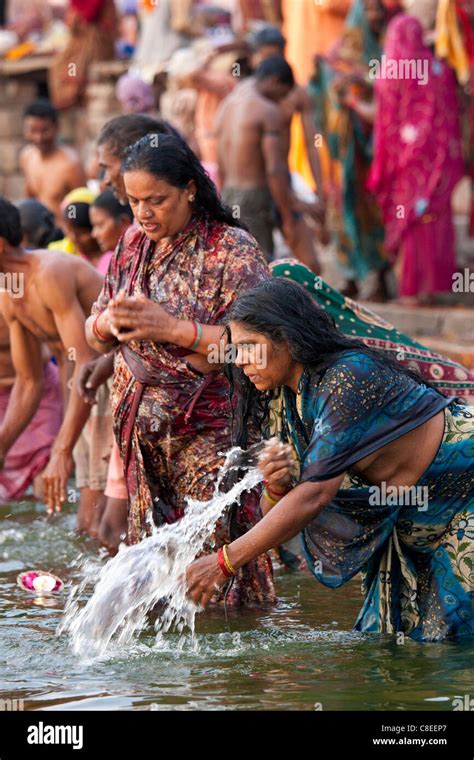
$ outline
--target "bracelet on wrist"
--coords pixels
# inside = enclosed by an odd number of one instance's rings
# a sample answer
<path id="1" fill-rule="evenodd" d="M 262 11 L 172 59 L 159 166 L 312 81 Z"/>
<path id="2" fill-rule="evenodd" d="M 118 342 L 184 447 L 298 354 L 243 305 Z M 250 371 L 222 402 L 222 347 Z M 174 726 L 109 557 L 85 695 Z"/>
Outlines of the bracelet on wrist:
<path id="1" fill-rule="evenodd" d="M 280 499 L 280 497 L 276 498 L 273 498 L 268 491 L 267 487 L 264 487 L 263 491 L 263 495 L 264 497 L 270 504 L 272 506 L 276 505 Z"/>
<path id="2" fill-rule="evenodd" d="M 193 321 L 193 340 L 189 347 L 192 350 L 196 350 L 201 340 L 202 336 L 202 327 L 199 322 Z"/>
<path id="3" fill-rule="evenodd" d="M 230 571 L 225 560 L 224 555 L 223 547 L 220 547 L 217 552 L 217 561 L 222 572 L 226 577 L 231 577 L 234 573 Z"/>
<path id="4" fill-rule="evenodd" d="M 103 343 L 110 343 L 113 337 L 106 337 L 100 330 L 97 323 L 99 318 L 103 312 L 99 312 L 95 317 L 92 324 L 92 331 L 94 335 L 98 342 Z"/>
<path id="5" fill-rule="evenodd" d="M 230 561 L 229 557 L 228 556 L 228 545 L 224 545 L 222 548 L 222 552 L 225 564 L 231 575 L 235 575 L 236 571 L 236 570 Z"/>

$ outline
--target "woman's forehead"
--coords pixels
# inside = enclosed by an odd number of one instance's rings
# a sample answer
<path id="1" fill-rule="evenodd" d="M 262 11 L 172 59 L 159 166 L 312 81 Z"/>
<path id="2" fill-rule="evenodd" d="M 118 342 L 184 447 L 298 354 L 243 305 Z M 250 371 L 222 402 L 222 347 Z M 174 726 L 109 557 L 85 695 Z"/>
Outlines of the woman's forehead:
<path id="1" fill-rule="evenodd" d="M 231 320 L 229 324 L 233 341 L 240 341 L 244 339 L 248 341 L 262 341 L 267 340 L 263 334 L 249 328 L 245 324 L 235 321 Z"/>
<path id="2" fill-rule="evenodd" d="M 132 195 L 138 194 L 142 195 L 151 194 L 167 193 L 174 188 L 165 179 L 156 176 L 148 172 L 141 170 L 134 170 L 123 173 L 123 177 L 126 188 L 131 191 L 133 190 Z"/>

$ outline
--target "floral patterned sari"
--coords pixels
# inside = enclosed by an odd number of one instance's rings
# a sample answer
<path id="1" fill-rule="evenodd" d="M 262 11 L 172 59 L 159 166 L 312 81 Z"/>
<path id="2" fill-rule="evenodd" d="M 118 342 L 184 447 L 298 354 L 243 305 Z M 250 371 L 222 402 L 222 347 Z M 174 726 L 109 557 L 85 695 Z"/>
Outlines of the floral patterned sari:
<path id="1" fill-rule="evenodd" d="M 182 517 L 187 506 L 185 496 L 204 501 L 212 497 L 218 469 L 223 462 L 222 453 L 231 447 L 228 383 L 220 370 L 203 375 L 182 357 L 191 351 L 173 345 L 133 340 L 117 353 L 111 400 L 116 436 L 124 463 L 129 500 L 128 540 L 135 543 L 150 532 L 150 512 L 152 508 L 155 523 L 172 522 Z M 126 232 L 114 255 L 100 295 L 92 313 L 104 310 L 109 300 L 124 288 L 129 295 L 143 293 L 149 298 L 165 305 L 167 311 L 181 318 L 196 320 L 204 324 L 219 324 L 238 293 L 252 287 L 270 274 L 256 243 L 247 232 L 195 215 L 184 230 L 171 242 L 156 245 L 134 226 Z M 240 570 L 228 598 L 230 603 L 253 604 L 274 599 L 271 565 L 268 555 L 264 555 Z M 234 537 L 248 530 L 260 518 L 259 495 L 255 491 L 244 496 L 237 511 Z M 217 546 L 230 541 L 230 526 L 226 515 L 218 524 L 214 538 Z"/>

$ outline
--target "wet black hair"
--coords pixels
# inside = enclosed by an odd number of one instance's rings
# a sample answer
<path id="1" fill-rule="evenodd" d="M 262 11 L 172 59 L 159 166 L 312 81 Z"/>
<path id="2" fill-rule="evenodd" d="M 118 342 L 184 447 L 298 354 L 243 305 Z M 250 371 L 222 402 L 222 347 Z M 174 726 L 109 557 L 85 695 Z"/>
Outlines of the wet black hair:
<path id="1" fill-rule="evenodd" d="M 112 190 L 108 189 L 103 192 L 91 203 L 91 207 L 94 207 L 102 209 L 108 213 L 113 219 L 117 220 L 126 215 L 132 223 L 133 219 L 133 212 L 128 204 L 122 204 L 116 197 Z"/>
<path id="2" fill-rule="evenodd" d="M 20 215 L 18 210 L 14 205 L 4 198 L 0 196 L 0 237 L 5 239 L 10 245 L 16 247 L 20 245 L 22 238 L 22 233 Z"/>
<path id="3" fill-rule="evenodd" d="M 35 117 L 48 120 L 57 126 L 59 118 L 57 109 L 52 105 L 50 101 L 45 98 L 39 98 L 31 103 L 24 109 L 23 116 L 24 118 L 31 117 Z"/>
<path id="4" fill-rule="evenodd" d="M 15 204 L 19 212 L 22 232 L 28 246 L 34 248 L 46 248 L 51 242 L 59 240 L 64 237 L 62 230 L 56 227 L 54 215 L 51 210 L 37 200 L 32 198 L 28 198 L 18 202 Z"/>
<path id="5" fill-rule="evenodd" d="M 290 87 L 294 87 L 294 78 L 292 70 L 287 61 L 281 55 L 272 55 L 261 62 L 255 70 L 255 76 L 257 80 L 262 80 L 271 77 L 275 77 L 280 82 Z"/>
<path id="6" fill-rule="evenodd" d="M 122 158 L 126 149 L 137 141 L 150 133 L 174 135 L 177 139 L 182 139 L 177 130 L 166 121 L 161 119 L 155 119 L 147 115 L 141 114 L 125 114 L 113 118 L 104 125 L 99 135 L 97 142 L 98 145 L 107 145 L 109 150 L 116 157 Z"/>
<path id="7" fill-rule="evenodd" d="M 333 318 L 321 308 L 302 285 L 284 277 L 276 277 L 267 280 L 238 296 L 226 315 L 227 331 L 229 336 L 228 322 L 233 321 L 241 323 L 250 330 L 261 334 L 277 345 L 285 345 L 293 359 L 321 378 L 335 358 L 345 351 L 355 350 L 365 353 L 383 367 L 389 367 L 402 375 L 409 376 L 416 382 L 434 388 L 415 371 L 409 370 L 382 350 L 366 346 L 360 339 L 346 337 L 338 328 Z M 245 448 L 247 444 L 247 431 L 250 418 L 254 419 L 264 436 L 266 432 L 265 424 L 268 417 L 269 404 L 274 396 L 274 390 L 263 392 L 257 390 L 240 368 L 228 363 L 225 370 L 230 383 L 231 406 L 233 410 L 233 424 L 234 444 Z"/>
<path id="8" fill-rule="evenodd" d="M 196 188 L 194 207 L 197 211 L 213 220 L 223 222 L 231 226 L 246 229 L 245 225 L 233 216 L 230 208 L 222 203 L 215 185 L 212 181 L 195 154 L 181 138 L 170 135 L 155 135 L 145 136 L 127 149 L 122 164 L 122 173 L 129 171 L 144 171 L 164 180 L 176 188 L 183 189 L 188 186 L 190 181 L 194 181 Z"/>

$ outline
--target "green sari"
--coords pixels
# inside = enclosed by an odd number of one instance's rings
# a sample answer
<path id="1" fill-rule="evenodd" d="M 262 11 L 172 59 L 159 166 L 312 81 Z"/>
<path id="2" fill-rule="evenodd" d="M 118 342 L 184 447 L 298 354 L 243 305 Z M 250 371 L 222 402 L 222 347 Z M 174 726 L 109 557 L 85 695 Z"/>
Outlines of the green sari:
<path id="1" fill-rule="evenodd" d="M 372 158 L 372 128 L 351 109 L 341 103 L 338 94 L 338 81 L 341 76 L 353 76 L 352 80 L 347 89 L 354 95 L 364 98 L 372 88 L 368 77 L 370 61 L 380 59 L 382 51 L 369 26 L 362 0 L 356 0 L 346 21 L 344 33 L 331 53 L 318 61 L 315 74 L 309 84 L 309 91 L 313 101 L 314 119 L 319 131 L 326 136 L 330 162 L 330 184 L 335 186 L 337 198 L 332 198 L 329 207 L 329 224 L 342 269 L 349 279 L 364 279 L 370 272 L 385 270 L 389 264 L 384 244 L 384 231 L 380 213 L 374 199 L 365 189 L 366 181 Z"/>

